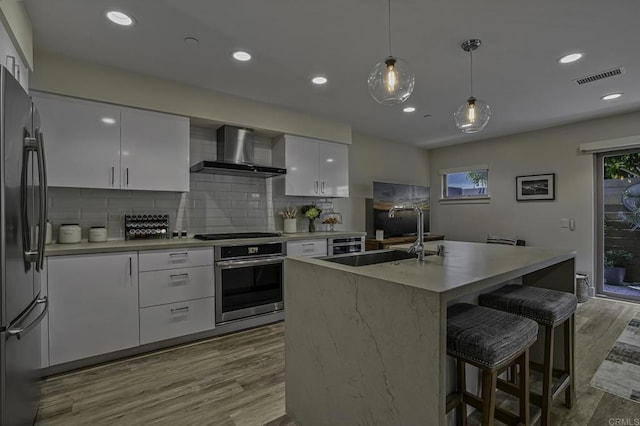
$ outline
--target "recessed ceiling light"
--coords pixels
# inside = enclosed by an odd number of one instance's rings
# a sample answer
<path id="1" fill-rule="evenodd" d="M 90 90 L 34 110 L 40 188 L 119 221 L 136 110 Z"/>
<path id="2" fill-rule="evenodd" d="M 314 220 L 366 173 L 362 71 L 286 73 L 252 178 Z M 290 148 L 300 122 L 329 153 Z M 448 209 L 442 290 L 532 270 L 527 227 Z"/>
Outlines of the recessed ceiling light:
<path id="1" fill-rule="evenodd" d="M 131 26 L 134 22 L 133 18 L 122 12 L 118 11 L 109 11 L 105 14 L 107 18 L 114 23 L 123 26 Z"/>
<path id="2" fill-rule="evenodd" d="M 233 58 L 239 61 L 245 62 L 251 60 L 252 56 L 247 52 L 243 51 L 237 51 L 232 54 Z"/>
<path id="3" fill-rule="evenodd" d="M 403 107 L 403 111 L 408 113 L 413 112 L 415 112 L 416 108 L 414 107 L 409 106 L 404 108 Z"/>
<path id="4" fill-rule="evenodd" d="M 111 125 L 116 123 L 116 120 L 114 118 L 108 117 L 104 117 L 100 119 L 103 123 Z"/>
<path id="5" fill-rule="evenodd" d="M 193 37 L 185 37 L 184 40 L 185 44 L 190 45 L 197 45 L 199 44 L 199 40 L 197 38 Z"/>
<path id="6" fill-rule="evenodd" d="M 572 53 L 564 56 L 559 59 L 558 60 L 559 63 L 566 64 L 574 62 L 582 58 L 583 54 L 581 53 L 575 52 L 577 53 Z"/>
<path id="7" fill-rule="evenodd" d="M 311 81 L 315 84 L 318 85 L 322 85 L 327 83 L 327 78 L 322 76 L 315 76 L 317 77 L 313 77 Z"/>
<path id="8" fill-rule="evenodd" d="M 334 159 L 330 158 L 327 158 L 326 161 L 327 162 L 329 163 L 334 162 Z"/>
<path id="9" fill-rule="evenodd" d="M 600 98 L 602 100 L 611 100 L 616 99 L 622 96 L 622 93 L 618 92 L 619 93 L 612 93 L 605 95 Z"/>

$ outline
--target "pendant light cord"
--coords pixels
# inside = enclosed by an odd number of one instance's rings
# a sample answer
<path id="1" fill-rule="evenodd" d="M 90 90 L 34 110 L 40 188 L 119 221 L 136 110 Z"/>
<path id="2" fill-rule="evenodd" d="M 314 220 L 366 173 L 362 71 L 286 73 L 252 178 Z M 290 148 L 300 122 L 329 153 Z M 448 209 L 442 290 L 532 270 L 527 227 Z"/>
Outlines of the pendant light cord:
<path id="1" fill-rule="evenodd" d="M 389 54 L 390 58 L 392 56 L 391 51 L 392 53 L 391 33 L 391 0 L 388 0 L 388 38 L 389 50 Z"/>
<path id="2" fill-rule="evenodd" d="M 473 50 L 470 50 L 470 89 L 471 97 L 473 97 Z"/>

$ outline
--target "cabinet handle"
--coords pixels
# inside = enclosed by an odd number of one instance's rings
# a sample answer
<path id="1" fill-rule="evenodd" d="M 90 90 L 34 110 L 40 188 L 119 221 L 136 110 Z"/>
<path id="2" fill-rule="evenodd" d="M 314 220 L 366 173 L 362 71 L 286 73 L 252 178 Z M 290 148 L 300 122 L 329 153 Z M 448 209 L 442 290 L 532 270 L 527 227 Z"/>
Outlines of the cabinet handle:
<path id="1" fill-rule="evenodd" d="M 314 186 L 314 192 L 317 193 L 318 193 L 319 184 L 318 181 L 315 181 Z"/>
<path id="2" fill-rule="evenodd" d="M 132 276 L 132 259 L 133 258 L 129 257 L 129 275 Z"/>
<path id="3" fill-rule="evenodd" d="M 324 188 L 325 190 L 325 183 L 326 182 L 322 181 L 321 189 L 321 193 L 324 193 L 325 192 Z"/>
<path id="4" fill-rule="evenodd" d="M 182 274 L 178 274 L 170 275 L 170 279 L 173 280 L 181 279 L 182 280 L 188 280 L 188 273 L 184 273 Z"/>
<path id="5" fill-rule="evenodd" d="M 175 308 L 171 308 L 170 311 L 173 314 L 181 312 L 187 312 L 189 311 L 189 307 L 187 306 L 183 306 L 185 307 Z"/>
<path id="6" fill-rule="evenodd" d="M 111 185 L 114 186 L 115 184 L 115 168 L 113 165 L 111 168 L 111 176 L 112 174 Z"/>
<path id="7" fill-rule="evenodd" d="M 126 168 L 126 185 L 129 186 L 129 168 Z"/>
<path id="8" fill-rule="evenodd" d="M 172 258 L 176 256 L 187 257 L 188 257 L 188 252 L 182 252 L 178 253 L 169 253 L 170 257 Z"/>

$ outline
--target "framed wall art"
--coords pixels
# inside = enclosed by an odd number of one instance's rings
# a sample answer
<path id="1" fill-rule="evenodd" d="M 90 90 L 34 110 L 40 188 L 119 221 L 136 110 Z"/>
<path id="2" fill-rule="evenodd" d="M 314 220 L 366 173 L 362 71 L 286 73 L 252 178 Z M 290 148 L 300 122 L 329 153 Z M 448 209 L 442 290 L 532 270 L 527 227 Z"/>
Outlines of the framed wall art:
<path id="1" fill-rule="evenodd" d="M 521 176 L 516 176 L 516 201 L 523 201 L 555 200 L 555 173 L 545 174 Z"/>

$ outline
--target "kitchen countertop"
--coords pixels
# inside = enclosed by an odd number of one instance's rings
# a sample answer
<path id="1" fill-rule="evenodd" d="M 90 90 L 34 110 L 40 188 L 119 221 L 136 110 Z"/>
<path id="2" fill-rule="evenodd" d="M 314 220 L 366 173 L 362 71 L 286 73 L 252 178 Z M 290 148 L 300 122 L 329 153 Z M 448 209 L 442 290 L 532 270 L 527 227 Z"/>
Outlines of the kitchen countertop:
<path id="1" fill-rule="evenodd" d="M 356 267 L 310 258 L 299 259 L 302 261 L 367 277 L 380 279 L 437 293 L 453 293 L 448 297 L 456 297 L 457 289 L 473 286 L 479 287 L 499 283 L 575 257 L 575 251 L 564 249 L 554 249 L 538 247 L 517 247 L 504 245 L 455 241 L 433 241 L 424 243 L 426 253 L 435 253 L 438 245 L 445 245 L 445 256 L 426 255 L 422 263 L 410 259 Z M 405 250 L 409 248 L 410 244 L 391 245 L 392 249 Z"/>
<path id="2" fill-rule="evenodd" d="M 242 239 L 204 241 L 192 238 L 182 238 L 143 240 L 118 240 L 96 243 L 83 242 L 71 244 L 53 244 L 46 246 L 45 256 L 53 256 L 131 251 L 197 247 L 211 247 L 220 245 L 261 243 L 266 242 L 281 242 L 301 240 L 323 239 L 335 237 L 361 236 L 365 236 L 367 232 L 349 231 L 334 231 L 332 232 L 317 232 L 311 233 L 305 232 L 293 234 L 283 234 L 278 237 L 273 237 Z"/>

